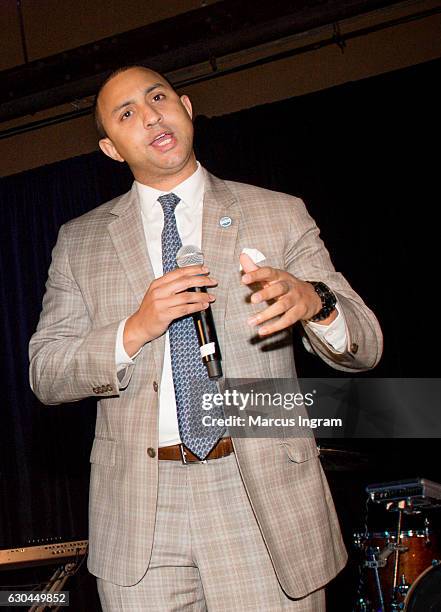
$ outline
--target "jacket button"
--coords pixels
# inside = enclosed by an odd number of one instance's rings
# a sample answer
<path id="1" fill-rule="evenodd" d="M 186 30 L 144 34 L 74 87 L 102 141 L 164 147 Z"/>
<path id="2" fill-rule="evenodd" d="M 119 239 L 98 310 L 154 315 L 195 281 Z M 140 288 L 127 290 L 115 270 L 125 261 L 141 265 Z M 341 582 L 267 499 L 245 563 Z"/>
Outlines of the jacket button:
<path id="1" fill-rule="evenodd" d="M 110 392 L 113 391 L 113 387 L 111 385 L 107 385 L 106 387 L 106 391 Z"/>
<path id="2" fill-rule="evenodd" d="M 150 447 L 148 448 L 147 449 L 147 454 L 150 456 L 148 457 L 154 458 L 156 456 L 156 452 L 154 448 Z"/>
<path id="3" fill-rule="evenodd" d="M 99 393 L 99 391 L 98 387 L 94 387 L 93 390 L 94 393 L 97 394 Z"/>
<path id="4" fill-rule="evenodd" d="M 158 392 L 158 384 L 155 380 L 153 383 L 153 388 L 155 392 Z"/>
<path id="5" fill-rule="evenodd" d="M 354 354 L 356 354 L 358 352 L 358 348 L 359 348 L 358 344 L 354 342 L 354 343 L 351 344 L 350 348 L 350 352 Z"/>

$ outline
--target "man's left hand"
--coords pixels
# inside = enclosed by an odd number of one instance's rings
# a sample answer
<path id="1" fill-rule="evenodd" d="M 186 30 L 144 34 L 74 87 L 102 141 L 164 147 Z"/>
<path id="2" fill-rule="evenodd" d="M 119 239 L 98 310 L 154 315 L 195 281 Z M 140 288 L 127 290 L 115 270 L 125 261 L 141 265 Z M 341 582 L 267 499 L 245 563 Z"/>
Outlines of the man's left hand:
<path id="1" fill-rule="evenodd" d="M 258 267 L 247 254 L 243 253 L 240 256 L 240 262 L 245 273 L 242 278 L 242 282 L 247 285 L 258 283 L 262 286 L 251 295 L 251 303 L 258 304 L 265 301 L 272 303 L 259 313 L 248 319 L 247 323 L 251 326 L 259 325 L 277 317 L 278 319 L 259 328 L 257 333 L 261 336 L 266 336 L 290 327 L 299 320 L 307 321 L 321 310 L 322 306 L 321 301 L 312 284 L 297 278 L 288 272 L 267 266 L 263 267 Z M 333 311 L 329 317 L 319 323 L 327 326 L 337 317 L 337 311 Z"/>

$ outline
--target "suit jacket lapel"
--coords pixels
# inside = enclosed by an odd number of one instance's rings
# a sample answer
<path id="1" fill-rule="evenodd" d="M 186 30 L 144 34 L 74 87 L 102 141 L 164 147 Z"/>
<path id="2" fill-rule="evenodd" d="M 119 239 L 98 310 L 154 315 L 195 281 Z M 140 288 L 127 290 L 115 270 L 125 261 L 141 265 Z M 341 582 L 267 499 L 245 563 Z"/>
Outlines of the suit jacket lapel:
<path id="1" fill-rule="evenodd" d="M 228 291 L 232 278 L 238 275 L 239 267 L 239 261 L 234 259 L 234 254 L 240 220 L 240 209 L 235 198 L 224 182 L 204 170 L 205 174 L 205 192 L 203 210 L 202 235 L 202 250 L 204 254 L 204 261 L 209 268 L 210 274 L 219 281 L 219 285 L 213 289 L 213 293 L 216 297 L 216 301 L 211 305 L 216 324 L 216 329 L 221 350 L 224 345 L 225 312 L 227 303 Z M 226 222 L 224 228 L 220 223 L 222 217 Z M 229 219 L 232 223 L 228 226 Z"/>
<path id="2" fill-rule="evenodd" d="M 108 230 L 120 261 L 139 304 L 141 303 L 147 289 L 155 277 L 148 253 L 141 214 L 141 209 L 135 184 L 131 190 L 118 199 L 110 213 L 116 217 L 108 226 Z M 153 353 L 159 380 L 161 376 L 165 341 L 165 335 L 152 342 Z"/>

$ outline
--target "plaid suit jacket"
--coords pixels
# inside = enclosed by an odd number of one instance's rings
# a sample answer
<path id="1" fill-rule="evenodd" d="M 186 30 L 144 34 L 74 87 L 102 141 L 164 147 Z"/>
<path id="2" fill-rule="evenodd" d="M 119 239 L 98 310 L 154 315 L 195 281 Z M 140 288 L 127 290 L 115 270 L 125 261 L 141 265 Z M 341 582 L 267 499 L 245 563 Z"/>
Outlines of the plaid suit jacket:
<path id="1" fill-rule="evenodd" d="M 120 585 L 133 585 L 143 577 L 149 562 L 154 530 L 158 475 L 157 447 L 158 443 L 158 387 L 161 377 L 165 341 L 163 336 L 145 345 L 135 363 L 118 377 L 115 365 L 115 341 L 119 322 L 137 309 L 154 276 L 147 252 L 136 188 L 61 227 L 53 253 L 40 321 L 30 343 L 30 379 L 33 390 L 42 402 L 52 404 L 75 401 L 92 395 L 99 396 L 95 438 L 92 449 L 89 512 L 89 569 L 93 574 Z M 333 266 L 316 226 L 299 198 L 217 178 L 205 171 L 206 187 L 203 212 L 203 250 L 209 270 L 219 282 L 212 307 L 223 358 L 224 375 L 233 378 L 289 378 L 296 375 L 290 330 L 261 342 L 252 342 L 255 332 L 245 322 L 252 312 L 262 309 L 246 300 L 250 290 L 240 282 L 239 255 L 244 247 L 259 249 L 266 257 L 265 264 L 287 270 L 303 280 L 322 280 L 336 293 L 346 319 L 349 349 L 337 356 L 308 329 L 304 329 L 315 352 L 332 367 L 349 372 L 374 368 L 382 353 L 381 331 L 374 315 Z M 234 439 L 237 462 L 253 509 L 281 585 L 290 597 L 301 597 L 327 583 L 345 565 L 346 555 L 335 510 L 314 440 L 305 438 L 255 439 Z M 231 226 L 223 229 L 218 222 L 223 215 L 232 218 Z"/>

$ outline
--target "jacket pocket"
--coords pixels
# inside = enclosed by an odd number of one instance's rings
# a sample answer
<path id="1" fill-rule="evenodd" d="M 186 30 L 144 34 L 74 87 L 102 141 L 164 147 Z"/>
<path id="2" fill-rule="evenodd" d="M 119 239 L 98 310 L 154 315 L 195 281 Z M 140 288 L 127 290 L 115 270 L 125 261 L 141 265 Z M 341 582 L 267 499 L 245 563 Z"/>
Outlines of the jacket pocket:
<path id="1" fill-rule="evenodd" d="M 296 463 L 302 463 L 313 458 L 318 456 L 320 452 L 316 444 L 315 439 L 307 438 L 297 438 L 295 439 L 284 439 L 281 443 L 287 454 L 290 460 Z"/>
<path id="2" fill-rule="evenodd" d="M 90 456 L 90 463 L 112 466 L 115 464 L 116 450 L 116 441 L 109 439 L 99 438 L 95 438 L 93 444 Z"/>

